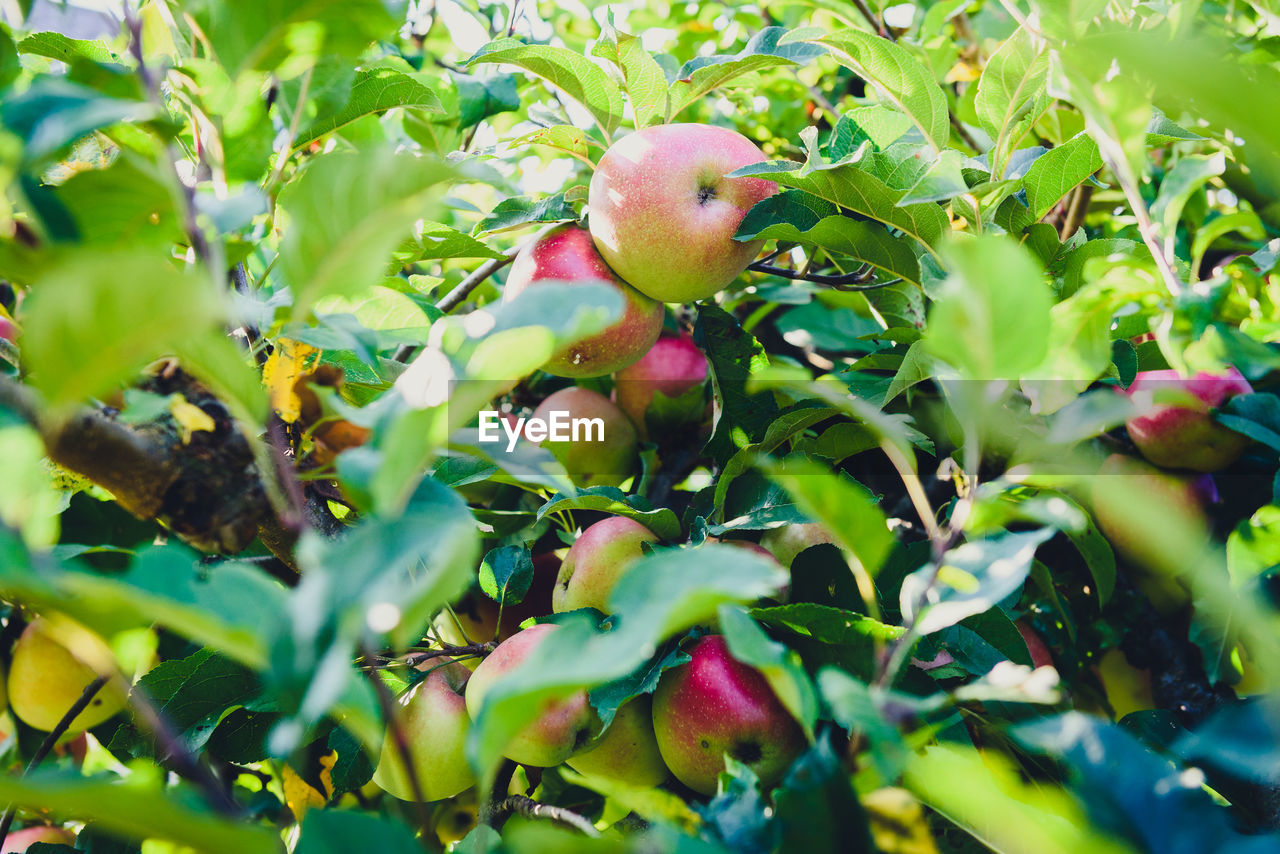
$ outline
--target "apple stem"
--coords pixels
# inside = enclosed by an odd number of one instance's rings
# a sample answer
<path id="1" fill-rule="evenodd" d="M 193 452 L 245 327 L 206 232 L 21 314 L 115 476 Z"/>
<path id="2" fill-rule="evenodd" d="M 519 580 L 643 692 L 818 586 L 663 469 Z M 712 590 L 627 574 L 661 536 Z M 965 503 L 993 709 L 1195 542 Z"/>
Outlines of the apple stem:
<path id="1" fill-rule="evenodd" d="M 108 681 L 109 677 L 103 674 L 95 679 L 86 686 L 81 695 L 72 705 L 49 733 L 36 750 L 23 772 L 23 778 L 37 768 L 52 750 L 58 741 L 67 731 L 72 723 L 88 706 L 94 697 Z M 0 844 L 7 837 L 15 816 L 15 804 L 9 803 L 0 819 Z"/>
<path id="2" fill-rule="evenodd" d="M 517 814 L 531 818 L 545 818 L 571 826 L 589 837 L 598 838 L 602 835 L 590 820 L 579 814 L 565 808 L 542 803 L 523 795 L 514 795 L 506 798 L 495 806 L 490 815 L 490 823 L 498 830 L 504 817 L 510 814 Z"/>

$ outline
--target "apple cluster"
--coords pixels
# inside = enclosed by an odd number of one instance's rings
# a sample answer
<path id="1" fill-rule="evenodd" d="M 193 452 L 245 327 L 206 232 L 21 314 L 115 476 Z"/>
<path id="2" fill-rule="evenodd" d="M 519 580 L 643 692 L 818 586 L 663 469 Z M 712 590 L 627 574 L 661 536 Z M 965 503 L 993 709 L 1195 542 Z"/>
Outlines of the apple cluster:
<path id="1" fill-rule="evenodd" d="M 605 728 L 585 690 L 541 705 L 534 720 L 510 739 L 503 752 L 508 759 L 533 770 L 565 764 L 580 773 L 650 788 L 674 779 L 695 793 L 714 795 L 726 755 L 751 767 L 765 785 L 775 784 L 806 747 L 805 734 L 760 671 L 733 657 L 725 639 L 713 632 L 684 643 L 689 661 L 664 671 L 653 695 L 640 695 L 623 703 Z M 550 615 L 590 608 L 608 614 L 610 594 L 659 536 L 637 521 L 622 516 L 609 516 L 587 527 L 559 560 L 553 552 L 535 555 L 531 588 L 519 604 L 502 608 L 477 592 L 469 595 L 436 621 L 437 635 L 453 649 L 492 639 L 498 644 L 482 658 L 434 658 L 422 664 L 430 672 L 399 698 L 398 719 L 390 724 L 373 781 L 396 798 L 436 800 L 467 796 L 476 779 L 465 757 L 466 734 L 488 695 L 504 678 L 522 668 L 534 650 L 559 628 L 554 623 L 538 621 Z M 772 530 L 758 544 L 739 539 L 725 542 L 760 552 L 786 567 L 803 549 L 832 540 L 817 524 L 798 524 Z M 407 737 L 412 770 L 395 738 L 396 727 Z"/>

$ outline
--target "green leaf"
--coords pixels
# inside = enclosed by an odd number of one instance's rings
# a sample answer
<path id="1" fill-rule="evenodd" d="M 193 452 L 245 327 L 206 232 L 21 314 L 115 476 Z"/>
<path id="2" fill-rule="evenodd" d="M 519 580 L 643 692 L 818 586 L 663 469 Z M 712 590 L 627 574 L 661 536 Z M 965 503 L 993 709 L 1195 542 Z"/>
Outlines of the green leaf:
<path id="1" fill-rule="evenodd" d="M 332 55 L 357 56 L 375 39 L 393 37 L 399 23 L 391 10 L 400 3 L 385 3 L 380 0 L 350 0 L 341 4 L 328 0 L 191 0 L 184 5 L 206 39 L 215 59 L 229 70 L 233 77 L 251 69 L 272 70 L 286 64 L 283 76 L 292 77 L 320 57 Z"/>
<path id="2" fill-rule="evenodd" d="M 294 151 L 306 146 L 313 141 L 366 115 L 380 114 L 392 108 L 405 108 L 422 110 L 431 113 L 443 113 L 444 109 L 434 91 L 413 76 L 385 67 L 375 67 L 357 70 L 347 103 L 334 113 L 319 117 L 296 137 L 293 144 Z"/>
<path id="3" fill-rule="evenodd" d="M 996 179 L 1003 177 L 1009 156 L 1030 127 L 1034 125 L 1050 104 L 1047 86 L 1050 59 L 1029 29 L 1022 27 L 1003 43 L 988 60 L 979 82 L 974 106 L 980 121 L 996 142 L 989 155 L 992 175 Z"/>
<path id="4" fill-rule="evenodd" d="M 1036 549 L 1056 533 L 1051 527 L 1023 533 L 1011 533 L 963 544 L 948 551 L 939 566 L 931 563 L 904 578 L 900 594 L 900 607 L 905 620 L 913 621 L 913 630 L 920 635 L 927 635 L 956 624 L 968 617 L 983 613 L 1021 588 L 1029 574 Z"/>
<path id="5" fill-rule="evenodd" d="M 740 606 L 724 605 L 719 610 L 719 628 L 724 635 L 730 652 L 734 658 L 759 670 L 788 711 L 801 725 L 811 740 L 818 713 L 817 694 L 796 652 L 769 637 Z"/>
<path id="6" fill-rule="evenodd" d="M 1026 249 L 1006 237 L 991 237 L 961 240 L 949 244 L 947 256 L 950 273 L 930 310 L 925 340 L 931 353 L 956 368 L 965 379 L 983 381 L 1005 378 L 1015 379 L 1044 360 L 1050 328 L 1051 293 L 1037 264 Z"/>
<path id="7" fill-rule="evenodd" d="M 671 108 L 670 114 L 673 118 L 704 95 L 746 74 L 786 65 L 803 65 L 822 53 L 821 49 L 807 44 L 785 40 L 788 31 L 782 27 L 767 27 L 753 37 L 738 54 L 701 57 L 688 62 L 679 70 L 677 80 L 671 84 L 670 94 Z"/>
<path id="8" fill-rule="evenodd" d="M 103 40 L 83 40 L 70 38 L 58 32 L 40 32 L 26 36 L 16 45 L 19 53 L 42 56 L 68 63 L 75 59 L 82 59 L 101 64 L 119 63 L 120 59 Z"/>
<path id="9" fill-rule="evenodd" d="M 23 356 L 31 372 L 31 381 L 53 407 L 66 407 L 109 394 L 117 384 L 131 379 L 146 365 L 160 357 L 191 346 L 194 340 L 222 337 L 220 322 L 225 315 L 224 307 L 206 277 L 181 271 L 165 256 L 115 250 L 86 251 L 68 254 L 62 262 L 44 271 L 24 306 Z"/>
<path id="10" fill-rule="evenodd" d="M 747 394 L 746 383 L 750 376 L 768 365 L 768 356 L 758 341 L 742 329 L 734 317 L 717 306 L 703 305 L 699 308 L 694 340 L 707 357 L 711 373 L 715 406 L 712 437 L 707 442 L 705 452 L 724 462 L 739 448 L 763 438 L 777 410 L 776 403 L 768 396 Z"/>
<path id="11" fill-rule="evenodd" d="M 892 277 L 900 278 L 919 286 L 921 277 L 919 263 L 907 242 L 892 237 L 882 226 L 835 214 L 812 222 L 817 213 L 807 206 L 798 205 L 791 209 L 812 223 L 802 228 L 787 221 L 766 225 L 745 235 L 740 227 L 736 240 L 773 239 L 816 246 L 830 253 L 849 257 L 871 265 Z M 751 227 L 745 218 L 743 226 Z"/>
<path id="12" fill-rule="evenodd" d="M 490 550 L 485 556 L 479 568 L 479 584 L 486 596 L 503 606 L 520 604 L 527 593 L 533 579 L 532 557 L 528 548 L 521 545 L 507 545 Z"/>
<path id="13" fill-rule="evenodd" d="M 23 143 L 22 164 L 29 167 L 41 162 L 90 132 L 121 123 L 145 121 L 154 115 L 154 107 L 145 103 L 107 97 L 89 88 L 77 85 L 58 78 L 41 76 L 20 94 L 8 94 L 0 103 L 0 124 Z"/>
<path id="14" fill-rule="evenodd" d="M 621 91 L 617 85 L 603 70 L 581 55 L 565 48 L 543 45 L 527 45 L 514 38 L 502 38 L 491 42 L 480 49 L 466 63 L 467 67 L 485 63 L 497 63 L 514 65 L 547 81 L 581 104 L 590 113 L 607 137 L 611 136 L 621 124 L 623 109 Z"/>
<path id="15" fill-rule="evenodd" d="M 899 207 L 898 203 L 905 193 L 890 187 L 883 181 L 853 162 L 829 166 L 819 166 L 808 172 L 792 161 L 770 161 L 743 167 L 731 173 L 730 177 L 753 176 L 776 182 L 783 186 L 799 189 L 907 233 L 932 249 L 949 229 L 947 219 L 941 208 L 934 204 L 919 204 Z"/>
<path id="16" fill-rule="evenodd" d="M 303 820 L 295 854 L 345 854 L 356 851 L 376 851 L 380 854 L 421 854 L 422 848 L 409 828 L 398 820 L 384 816 L 344 810 L 310 809 Z"/>
<path id="17" fill-rule="evenodd" d="M 950 135 L 949 113 L 946 97 L 927 66 L 899 45 L 862 30 L 844 29 L 813 41 L 825 46 L 837 61 L 874 86 L 881 95 L 906 115 L 937 151 L 945 148 Z"/>
<path id="18" fill-rule="evenodd" d="M 943 201 L 968 193 L 970 189 L 964 178 L 963 171 L 964 155 L 953 149 L 946 149 L 939 153 L 907 190 L 906 194 L 896 203 L 899 207 L 918 203 Z"/>
<path id="19" fill-rule="evenodd" d="M 843 549 L 855 557 L 869 575 L 875 576 L 895 543 L 885 515 L 867 489 L 855 481 L 839 476 L 820 464 L 803 458 L 793 457 L 779 464 L 769 464 L 764 467 L 769 478 L 784 488 L 794 499 L 802 511 L 829 531 Z"/>
<path id="20" fill-rule="evenodd" d="M 1083 132 L 1065 143 L 1052 149 L 1035 160 L 1023 179 L 1031 222 L 1039 221 L 1072 189 L 1083 182 L 1103 166 L 1096 142 Z"/>
<path id="21" fill-rule="evenodd" d="M 444 224 L 433 222 L 423 222 L 420 228 L 410 241 L 400 247 L 397 253 L 397 257 L 404 255 L 407 262 L 436 259 L 467 258 L 501 258 L 503 254 L 473 237 Z"/>
<path id="22" fill-rule="evenodd" d="M 644 48 L 640 38 L 616 30 L 611 21 L 607 21 L 591 54 L 613 63 L 622 75 L 624 88 L 631 102 L 637 130 L 661 122 L 666 118 L 668 106 L 668 86 L 666 78 L 660 66 Z"/>
<path id="23" fill-rule="evenodd" d="M 351 295 L 381 282 L 389 256 L 408 235 L 416 219 L 432 219 L 441 186 L 459 176 L 455 167 L 407 153 L 370 150 L 357 153 L 337 152 L 316 156 L 281 193 L 279 203 L 289 218 L 280 250 L 280 269 L 292 290 L 295 317 L 303 317 L 317 299 L 328 294 Z"/>
<path id="24" fill-rule="evenodd" d="M 477 224 L 474 230 L 474 234 L 486 234 L 539 222 L 558 222 L 577 219 L 577 212 L 566 200 L 564 192 L 544 197 L 535 201 L 528 197 L 513 197 L 505 199 L 495 206 L 492 211 Z"/>
<path id="25" fill-rule="evenodd" d="M 96 823 L 100 828 L 127 838 L 167 840 L 206 854 L 235 851 L 239 854 L 279 854 L 279 838 L 273 830 L 241 822 L 232 822 L 191 806 L 192 793 L 164 788 L 159 773 L 136 771 L 122 779 L 105 777 L 87 778 L 55 772 L 43 772 L 21 778 L 7 776 L 0 778 L 0 799 L 19 807 L 50 813 L 62 819 Z"/>
<path id="26" fill-rule="evenodd" d="M 629 518 L 645 526 L 662 540 L 670 542 L 681 539 L 681 526 L 679 520 L 671 509 L 664 507 L 653 509 L 641 496 L 628 496 L 616 487 L 596 486 L 580 490 L 576 495 L 554 495 L 538 510 L 537 519 L 541 520 L 553 513 L 568 510 L 583 510 L 596 511 Z"/>
<path id="27" fill-rule="evenodd" d="M 5 89 L 17 78 L 21 71 L 21 67 L 17 48 L 8 32 L 0 29 L 0 89 Z"/>
<path id="28" fill-rule="evenodd" d="M 1124 295 L 1096 285 L 1079 291 L 1051 308 L 1048 344 L 1044 360 L 1041 365 L 1030 370 L 1022 383 L 1023 390 L 1032 399 L 1034 412 L 1048 413 L 1056 411 L 1073 400 L 1107 371 L 1112 359 L 1111 327 L 1113 314 L 1128 298 Z"/>
<path id="29" fill-rule="evenodd" d="M 1158 194 L 1150 209 L 1151 217 L 1161 226 L 1161 234 L 1171 236 L 1175 234 L 1182 212 L 1194 193 L 1211 179 L 1222 174 L 1226 167 L 1225 152 L 1219 151 L 1209 155 L 1187 155 L 1178 160 L 1175 166 L 1166 173 Z"/>
<path id="30" fill-rule="evenodd" d="M 586 132 L 579 128 L 569 125 L 556 125 L 546 128 L 539 128 L 507 142 L 509 148 L 533 145 L 542 145 L 565 153 L 589 164 L 593 164 L 591 148 L 600 146 Z"/>

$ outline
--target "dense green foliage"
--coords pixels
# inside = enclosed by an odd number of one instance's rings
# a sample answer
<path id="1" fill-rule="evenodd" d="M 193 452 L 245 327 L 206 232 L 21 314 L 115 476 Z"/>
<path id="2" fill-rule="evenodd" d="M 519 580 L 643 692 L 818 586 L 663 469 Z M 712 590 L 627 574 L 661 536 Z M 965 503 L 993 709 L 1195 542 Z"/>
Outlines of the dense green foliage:
<path id="1" fill-rule="evenodd" d="M 69 698 L 89 682 L 122 711 L 57 747 L 28 712 L 7 717 L 0 795 L 14 826 L 71 826 L 84 852 L 373 852 L 472 851 L 1262 852 L 1280 847 L 1280 632 L 1273 575 L 1280 564 L 1280 114 L 1280 6 L 1272 0 L 959 0 L 718 3 L 426 0 L 128 0 L 120 29 L 86 41 L 29 27 L 26 1 L 0 6 L 0 598 L 0 650 L 13 710 L 53 691 L 18 654 L 39 624 L 80 660 Z M 594 165 L 616 139 L 670 121 L 731 127 L 759 145 L 766 159 L 735 171 L 779 186 L 743 218 L 735 239 L 762 241 L 764 257 L 711 300 L 666 307 L 666 330 L 689 335 L 709 363 L 710 383 L 649 405 L 632 471 L 590 488 L 548 450 L 526 443 L 507 455 L 477 442 L 477 413 L 500 407 L 523 415 L 570 382 L 541 371 L 551 353 L 617 322 L 622 303 L 606 286 L 541 286 L 503 302 L 506 261 L 540 224 L 583 219 Z M 760 784 L 748 750 L 730 758 L 712 797 L 678 783 L 637 784 L 570 767 L 515 767 L 503 754 L 547 702 L 588 695 L 602 725 L 654 690 L 708 631 L 761 674 L 805 747 L 775 786 Z M 532 615 L 539 560 L 607 516 L 628 516 L 653 533 L 600 609 L 568 610 L 523 663 L 468 702 L 463 795 L 421 805 L 371 784 L 379 756 L 415 746 L 390 711 L 442 651 L 468 660 L 491 654 L 501 614 Z M 1141 371 L 1221 374 L 1230 366 L 1253 388 L 1202 408 L 1201 433 L 1241 444 L 1206 474 L 1158 471 L 1131 420 L 1144 404 L 1189 405 L 1186 392 L 1121 395 Z M 825 532 L 791 562 L 716 541 L 763 541 L 777 556 L 783 529 L 811 521 Z M 462 616 L 488 609 L 488 637 L 469 636 Z M 610 376 L 577 381 L 608 396 Z"/>

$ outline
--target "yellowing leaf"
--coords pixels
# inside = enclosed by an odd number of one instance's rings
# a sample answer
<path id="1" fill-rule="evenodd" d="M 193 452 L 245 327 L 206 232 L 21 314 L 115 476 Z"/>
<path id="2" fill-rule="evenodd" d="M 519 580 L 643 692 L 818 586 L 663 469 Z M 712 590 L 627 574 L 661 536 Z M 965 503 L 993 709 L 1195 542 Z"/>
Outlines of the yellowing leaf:
<path id="1" fill-rule="evenodd" d="M 212 417 L 199 407 L 188 402 L 182 395 L 178 394 L 173 396 L 170 406 L 170 412 L 179 427 L 183 444 L 189 444 L 191 437 L 195 432 L 202 431 L 212 432 L 215 428 L 216 424 Z"/>
<path id="2" fill-rule="evenodd" d="M 328 755 L 321 757 L 319 761 L 322 768 L 320 780 L 324 793 L 316 789 L 303 779 L 291 766 L 286 764 L 283 769 L 282 783 L 286 804 L 297 821 L 301 822 L 307 811 L 313 807 L 323 808 L 334 791 L 330 773 L 337 760 L 337 751 L 332 751 Z"/>
<path id="3" fill-rule="evenodd" d="M 319 351 L 309 345 L 282 337 L 275 342 L 275 349 L 268 358 L 263 371 L 263 381 L 269 392 L 272 406 L 285 423 L 294 423 L 300 416 L 301 402 L 295 390 L 295 384 L 303 372 L 304 365 L 309 357 Z"/>
<path id="4" fill-rule="evenodd" d="M 938 854 L 920 803 L 908 790 L 894 787 L 885 787 L 869 793 L 862 798 L 862 803 L 868 815 L 872 836 L 877 850 L 889 854 Z"/>

